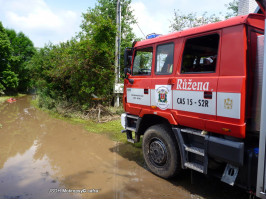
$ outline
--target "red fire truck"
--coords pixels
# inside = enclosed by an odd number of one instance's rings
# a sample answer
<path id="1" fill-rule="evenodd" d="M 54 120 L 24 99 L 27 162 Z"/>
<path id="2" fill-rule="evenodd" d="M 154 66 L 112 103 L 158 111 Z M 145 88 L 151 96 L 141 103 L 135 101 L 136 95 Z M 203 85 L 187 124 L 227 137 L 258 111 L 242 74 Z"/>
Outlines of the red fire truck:
<path id="1" fill-rule="evenodd" d="M 264 14 L 249 14 L 245 16 L 238 16 L 227 20 L 161 36 L 134 43 L 133 47 L 125 49 L 125 74 L 123 102 L 125 112 L 121 117 L 121 122 L 127 135 L 128 141 L 133 142 L 138 142 L 143 134 L 142 148 L 145 161 L 150 171 L 163 178 L 169 178 L 181 173 L 181 169 L 190 169 L 205 174 L 211 174 L 216 176 L 226 183 L 239 186 L 253 192 L 259 197 L 265 197 L 266 188 L 265 157 L 266 129 L 266 71 L 264 43 L 264 36 L 265 18 Z M 265 11 L 265 1 L 257 1 L 260 6 L 262 13 Z M 136 134 L 132 139 L 132 132 Z"/>

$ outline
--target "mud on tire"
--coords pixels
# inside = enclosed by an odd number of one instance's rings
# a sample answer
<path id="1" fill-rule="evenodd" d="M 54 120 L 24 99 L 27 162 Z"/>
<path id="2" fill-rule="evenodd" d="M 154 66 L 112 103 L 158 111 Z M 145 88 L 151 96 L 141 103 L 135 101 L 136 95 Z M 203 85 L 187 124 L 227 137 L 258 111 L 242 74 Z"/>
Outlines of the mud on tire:
<path id="1" fill-rule="evenodd" d="M 161 124 L 152 126 L 144 133 L 142 146 L 143 154 L 146 163 L 151 172 L 161 177 L 165 178 L 169 178 L 174 176 L 181 170 L 180 155 L 178 145 L 172 133 L 172 130 L 165 125 Z"/>

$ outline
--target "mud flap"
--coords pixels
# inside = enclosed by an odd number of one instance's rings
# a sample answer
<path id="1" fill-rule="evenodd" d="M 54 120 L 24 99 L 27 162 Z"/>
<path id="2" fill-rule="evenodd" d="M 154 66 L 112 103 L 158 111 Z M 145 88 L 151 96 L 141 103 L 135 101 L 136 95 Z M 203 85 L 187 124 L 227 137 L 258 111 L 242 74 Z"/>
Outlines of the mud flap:
<path id="1" fill-rule="evenodd" d="M 234 166 L 230 164 L 227 164 L 222 177 L 221 180 L 221 181 L 226 183 L 232 186 L 234 185 L 236 178 L 238 174 L 239 168 Z"/>

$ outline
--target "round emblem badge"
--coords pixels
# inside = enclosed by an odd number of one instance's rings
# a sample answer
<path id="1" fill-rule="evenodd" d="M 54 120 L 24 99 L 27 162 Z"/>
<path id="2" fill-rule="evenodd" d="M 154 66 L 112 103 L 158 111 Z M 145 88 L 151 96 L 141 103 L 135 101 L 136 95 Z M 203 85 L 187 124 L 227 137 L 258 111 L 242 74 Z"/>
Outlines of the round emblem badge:
<path id="1" fill-rule="evenodd" d="M 160 86 L 156 85 L 156 93 L 155 95 L 157 107 L 158 107 L 163 110 L 168 109 L 170 105 L 171 95 L 171 85 L 169 88 L 169 85 L 162 86 L 162 85 Z"/>

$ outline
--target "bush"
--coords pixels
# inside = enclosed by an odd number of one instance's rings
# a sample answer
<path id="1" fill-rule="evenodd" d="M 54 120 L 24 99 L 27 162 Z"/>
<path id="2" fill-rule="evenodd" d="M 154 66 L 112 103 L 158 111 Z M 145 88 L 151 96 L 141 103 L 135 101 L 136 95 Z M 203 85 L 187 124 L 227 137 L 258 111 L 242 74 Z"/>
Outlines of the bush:
<path id="1" fill-rule="evenodd" d="M 70 105 L 82 111 L 95 107 L 99 103 L 105 105 L 109 105 L 113 97 L 113 87 L 115 75 L 114 73 L 115 47 L 116 25 L 115 13 L 116 7 L 116 0 L 99 0 L 94 9 L 89 9 L 87 13 L 83 14 L 83 21 L 81 26 L 82 30 L 77 37 L 58 45 L 48 44 L 37 52 L 33 57 L 29 64 L 29 70 L 30 70 L 36 86 L 40 95 L 40 104 L 50 109 L 57 107 L 64 107 L 64 105 Z M 130 46 L 134 36 L 131 30 L 130 25 L 134 20 L 132 13 L 129 8 L 130 0 L 123 0 L 122 15 L 123 16 L 122 27 L 123 34 L 122 45 Z M 93 101 L 96 96 L 101 101 Z M 122 51 L 124 50 L 122 46 Z"/>

